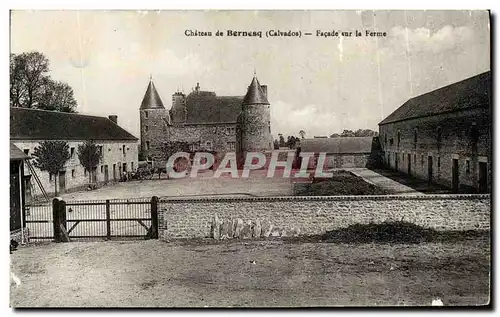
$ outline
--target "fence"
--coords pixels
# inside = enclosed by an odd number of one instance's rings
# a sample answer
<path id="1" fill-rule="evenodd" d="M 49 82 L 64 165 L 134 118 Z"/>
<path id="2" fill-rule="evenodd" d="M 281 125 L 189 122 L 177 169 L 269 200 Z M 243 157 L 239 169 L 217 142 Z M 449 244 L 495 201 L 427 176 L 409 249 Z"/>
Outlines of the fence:
<path id="1" fill-rule="evenodd" d="M 47 240 L 64 241 L 86 239 L 84 240 L 157 238 L 157 196 L 150 199 L 124 199 L 80 201 L 67 201 L 56 199 L 50 204 L 27 206 L 26 211 L 26 226 L 29 232 L 29 241 Z"/>

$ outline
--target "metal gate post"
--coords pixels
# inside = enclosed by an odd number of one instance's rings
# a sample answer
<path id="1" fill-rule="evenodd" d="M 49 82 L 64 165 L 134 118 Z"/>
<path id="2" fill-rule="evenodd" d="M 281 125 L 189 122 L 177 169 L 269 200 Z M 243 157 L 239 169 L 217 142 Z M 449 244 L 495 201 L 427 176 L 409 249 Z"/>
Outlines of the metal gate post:
<path id="1" fill-rule="evenodd" d="M 111 238 L 111 227 L 110 210 L 110 199 L 106 200 L 106 221 L 107 239 L 110 240 Z"/>
<path id="2" fill-rule="evenodd" d="M 61 242 L 60 235 L 60 225 L 61 221 L 60 220 L 59 204 L 59 200 L 58 198 L 54 198 L 52 202 L 53 220 L 53 229 L 54 241 L 57 242 Z"/>
<path id="3" fill-rule="evenodd" d="M 159 199 L 156 195 L 151 198 L 151 229 L 152 227 L 151 238 L 154 239 L 158 239 L 158 203 Z"/>

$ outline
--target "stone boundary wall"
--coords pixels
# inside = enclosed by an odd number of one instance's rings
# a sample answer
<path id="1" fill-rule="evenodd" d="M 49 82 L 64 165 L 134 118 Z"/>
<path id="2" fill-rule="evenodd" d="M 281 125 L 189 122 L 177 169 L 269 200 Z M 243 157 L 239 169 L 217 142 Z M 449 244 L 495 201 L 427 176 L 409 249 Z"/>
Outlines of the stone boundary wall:
<path id="1" fill-rule="evenodd" d="M 428 228 L 439 230 L 490 230 L 490 220 L 491 199 L 489 194 L 472 194 L 468 195 L 406 195 L 356 196 L 320 196 L 249 197 L 163 198 L 159 204 L 159 239 L 190 238 L 203 238 L 213 236 L 211 230 L 214 218 L 233 223 L 240 218 L 244 224 L 257 223 L 268 223 L 281 232 L 293 232 L 300 235 L 313 235 L 359 223 L 380 223 L 386 221 L 407 221 Z"/>

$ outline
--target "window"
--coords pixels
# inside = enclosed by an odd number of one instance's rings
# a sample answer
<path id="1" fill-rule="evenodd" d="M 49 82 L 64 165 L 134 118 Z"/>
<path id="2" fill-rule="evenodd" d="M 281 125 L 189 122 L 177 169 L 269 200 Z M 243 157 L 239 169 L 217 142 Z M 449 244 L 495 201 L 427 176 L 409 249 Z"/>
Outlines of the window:
<path id="1" fill-rule="evenodd" d="M 49 180 L 52 181 L 53 179 L 53 174 L 51 173 L 49 173 Z"/>
<path id="2" fill-rule="evenodd" d="M 131 162 L 131 170 L 134 171 L 134 162 Z"/>
<path id="3" fill-rule="evenodd" d="M 84 175 L 86 178 L 87 174 L 87 170 L 88 169 L 84 168 Z"/>
<path id="4" fill-rule="evenodd" d="M 424 163 L 424 155 L 421 155 L 421 165 L 425 164 Z"/>
<path id="5" fill-rule="evenodd" d="M 145 126 L 145 131 L 148 132 L 149 128 L 148 126 Z"/>
<path id="6" fill-rule="evenodd" d="M 440 168 L 440 157 L 438 157 L 437 160 L 437 167 Z"/>
<path id="7" fill-rule="evenodd" d="M 414 154 L 413 160 L 416 165 L 416 154 Z"/>
<path id="8" fill-rule="evenodd" d="M 387 134 L 385 134 L 385 141 L 384 141 L 387 146 L 387 139 L 388 141 L 387 136 Z"/>
<path id="9" fill-rule="evenodd" d="M 207 141 L 206 143 L 206 147 L 207 149 L 211 149 L 212 147 L 212 142 L 211 141 Z"/>
<path id="10" fill-rule="evenodd" d="M 24 152 L 27 156 L 29 153 L 29 149 L 24 149 Z"/>
<path id="11" fill-rule="evenodd" d="M 399 130 L 398 129 L 397 136 L 397 145 L 399 148 L 401 139 L 401 134 Z"/>
<path id="12" fill-rule="evenodd" d="M 75 150 L 74 146 L 73 148 L 72 146 L 70 149 L 70 158 L 74 158 Z"/>
<path id="13" fill-rule="evenodd" d="M 235 149 L 235 142 L 227 142 L 227 146 L 229 150 L 234 151 Z"/>
<path id="14" fill-rule="evenodd" d="M 148 141 L 146 141 L 146 149 L 149 150 L 150 148 L 150 142 Z"/>
<path id="15" fill-rule="evenodd" d="M 466 160 L 466 173 L 469 174 L 470 172 L 470 161 L 468 160 Z"/>
<path id="16" fill-rule="evenodd" d="M 104 167 L 102 164 L 100 168 L 101 173 L 105 172 L 104 171 Z"/>
<path id="17" fill-rule="evenodd" d="M 71 174 L 72 178 L 75 178 L 76 177 L 75 170 L 76 169 L 72 169 Z"/>
<path id="18" fill-rule="evenodd" d="M 103 154 L 103 146 L 99 145 L 101 146 L 98 146 L 98 151 L 100 156 L 104 155 Z"/>
<path id="19" fill-rule="evenodd" d="M 126 146 L 124 145 L 122 145 L 122 153 L 125 154 L 126 154 Z"/>
<path id="20" fill-rule="evenodd" d="M 148 111 L 145 111 L 145 118 L 148 118 Z"/>

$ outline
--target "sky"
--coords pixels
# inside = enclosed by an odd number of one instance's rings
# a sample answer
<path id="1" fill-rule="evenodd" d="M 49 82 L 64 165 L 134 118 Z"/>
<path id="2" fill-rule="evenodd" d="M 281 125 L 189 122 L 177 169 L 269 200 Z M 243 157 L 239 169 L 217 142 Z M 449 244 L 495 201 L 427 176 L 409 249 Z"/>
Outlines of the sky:
<path id="1" fill-rule="evenodd" d="M 490 34 L 488 11 L 11 11 L 11 53 L 40 51 L 50 59 L 50 74 L 54 79 L 67 82 L 74 90 L 80 113 L 105 116 L 116 113 L 120 125 L 139 137 L 139 107 L 151 76 L 166 108 L 171 108 L 171 95 L 179 90 L 189 93 L 198 82 L 202 90 L 214 91 L 219 95 L 244 95 L 255 72 L 261 84 L 268 85 L 268 98 L 271 104 L 272 134 L 297 135 L 303 129 L 307 137 L 328 136 L 346 129 L 378 129 L 377 124 L 410 98 L 486 71 L 490 70 Z M 226 30 L 245 31 L 292 31 L 311 32 L 312 36 L 292 37 L 227 37 Z M 316 31 L 362 32 L 363 36 L 317 37 Z M 185 31 L 224 31 L 224 37 L 206 37 L 186 36 Z M 365 30 L 387 32 L 385 37 L 365 37 Z"/>

